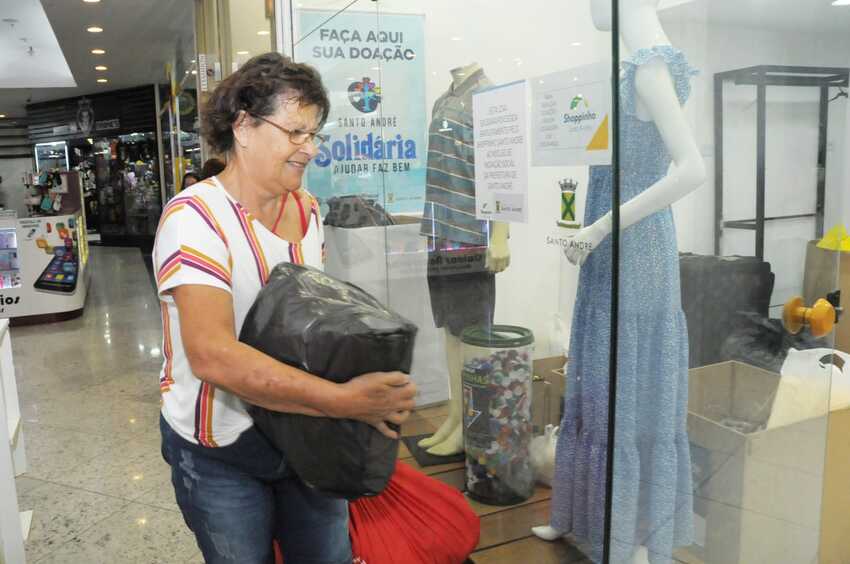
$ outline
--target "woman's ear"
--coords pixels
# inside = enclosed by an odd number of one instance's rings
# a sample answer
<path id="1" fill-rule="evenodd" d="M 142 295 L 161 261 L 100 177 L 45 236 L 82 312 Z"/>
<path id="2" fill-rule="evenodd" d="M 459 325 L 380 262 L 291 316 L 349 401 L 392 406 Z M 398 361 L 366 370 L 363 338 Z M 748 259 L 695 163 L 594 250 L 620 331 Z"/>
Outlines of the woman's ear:
<path id="1" fill-rule="evenodd" d="M 232 126 L 232 130 L 235 143 L 243 148 L 247 147 L 248 141 L 250 135 L 249 130 L 249 115 L 242 109 L 237 115 L 237 117 Z"/>

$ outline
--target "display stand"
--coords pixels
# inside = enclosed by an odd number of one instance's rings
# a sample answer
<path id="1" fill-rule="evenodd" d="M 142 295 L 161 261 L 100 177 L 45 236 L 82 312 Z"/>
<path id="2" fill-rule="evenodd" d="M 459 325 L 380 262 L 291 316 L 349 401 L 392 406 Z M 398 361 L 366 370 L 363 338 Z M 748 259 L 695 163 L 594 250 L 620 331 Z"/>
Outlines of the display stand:
<path id="1" fill-rule="evenodd" d="M 715 255 L 722 255 L 721 240 L 723 229 L 755 230 L 755 256 L 764 259 L 765 235 L 765 222 L 770 221 L 810 218 L 815 218 L 815 239 L 824 236 L 824 226 L 827 141 L 827 129 L 831 88 L 848 87 L 849 68 L 801 67 L 764 65 L 716 73 L 714 79 L 715 121 L 714 125 L 715 153 Z M 820 91 L 818 153 L 816 195 L 816 208 L 813 213 L 770 217 L 765 216 L 766 199 L 767 91 L 768 86 L 817 87 Z M 756 85 L 757 98 L 756 219 L 724 220 L 723 194 L 724 180 L 723 136 L 724 126 L 724 85 L 727 81 L 738 85 Z"/>
<path id="2" fill-rule="evenodd" d="M 15 481 L 15 477 L 26 471 L 25 445 L 21 424 L 21 415 L 18 399 L 8 320 L 2 319 L 0 323 L 0 424 L 0 491 L 0 561 L 11 563 L 25 563 L 24 542 L 28 535 L 33 512 L 19 512 Z"/>

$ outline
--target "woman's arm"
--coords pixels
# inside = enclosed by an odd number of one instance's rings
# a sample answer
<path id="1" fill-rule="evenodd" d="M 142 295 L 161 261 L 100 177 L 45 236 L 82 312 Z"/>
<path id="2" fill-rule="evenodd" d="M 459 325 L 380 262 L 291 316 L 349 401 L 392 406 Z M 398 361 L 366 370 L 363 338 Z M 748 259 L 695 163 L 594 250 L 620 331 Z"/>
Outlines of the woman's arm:
<path id="1" fill-rule="evenodd" d="M 416 390 L 408 376 L 399 372 L 367 374 L 344 384 L 337 384 L 284 364 L 253 348 L 238 341 L 235 332 L 232 298 L 228 292 L 217 288 L 200 285 L 184 285 L 171 290 L 179 312 L 182 342 L 193 372 L 198 378 L 231 392 L 248 402 L 271 410 L 309 415 L 362 420 L 371 424 L 393 439 L 398 435 L 388 428 L 385 421 L 401 424 L 413 409 Z"/>

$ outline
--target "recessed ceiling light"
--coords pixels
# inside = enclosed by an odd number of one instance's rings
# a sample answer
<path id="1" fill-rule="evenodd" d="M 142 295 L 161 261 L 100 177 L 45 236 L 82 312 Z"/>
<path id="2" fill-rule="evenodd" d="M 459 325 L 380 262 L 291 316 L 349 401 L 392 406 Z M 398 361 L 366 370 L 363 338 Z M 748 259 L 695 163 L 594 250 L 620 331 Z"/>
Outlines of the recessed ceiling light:
<path id="1" fill-rule="evenodd" d="M 191 73 L 193 75 L 197 75 L 197 70 L 192 70 Z"/>
<path id="2" fill-rule="evenodd" d="M 251 53 L 248 51 L 237 51 L 236 54 L 239 55 L 248 55 Z"/>
<path id="3" fill-rule="evenodd" d="M 577 47 L 582 45 L 582 43 L 580 42 L 573 42 L 572 41 L 571 46 Z"/>
<path id="4" fill-rule="evenodd" d="M 106 53 L 107 52 L 103 49 L 97 48 L 91 50 L 91 53 L 97 55 L 102 55 Z"/>
<path id="5" fill-rule="evenodd" d="M 270 31 L 266 30 L 261 30 L 257 32 L 257 35 L 263 36 L 267 36 L 270 35 Z"/>
<path id="6" fill-rule="evenodd" d="M 97 65 L 96 67 L 95 65 L 95 70 L 100 71 L 104 71 L 108 70 L 108 67 L 103 65 Z"/>
<path id="7" fill-rule="evenodd" d="M 98 81 L 96 82 L 101 83 L 107 83 L 108 81 L 108 79 L 104 78 L 100 78 L 96 80 Z"/>
<path id="8" fill-rule="evenodd" d="M 0 114 L 0 119 L 2 119 L 6 117 L 6 115 L 4 114 Z"/>
<path id="9" fill-rule="evenodd" d="M 83 0 L 83 2 L 88 3 L 98 3 L 102 0 Z"/>
<path id="10" fill-rule="evenodd" d="M 462 37 L 454 36 L 455 37 L 451 37 L 451 41 L 462 41 Z"/>
<path id="11" fill-rule="evenodd" d="M 91 26 L 87 28 L 87 31 L 91 33 L 99 33 L 103 32 L 103 28 L 96 26 Z"/>

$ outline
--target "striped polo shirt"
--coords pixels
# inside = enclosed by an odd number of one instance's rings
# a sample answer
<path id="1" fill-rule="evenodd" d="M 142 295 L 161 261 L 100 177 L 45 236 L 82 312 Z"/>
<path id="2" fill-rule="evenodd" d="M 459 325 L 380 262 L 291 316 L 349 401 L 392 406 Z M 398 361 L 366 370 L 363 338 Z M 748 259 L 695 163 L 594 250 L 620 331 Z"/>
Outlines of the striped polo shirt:
<path id="1" fill-rule="evenodd" d="M 489 222 L 476 219 L 473 123 L 473 110 L 472 97 L 475 92 L 489 87 L 491 83 L 484 74 L 483 69 L 479 69 L 456 88 L 454 84 L 435 102 L 430 126 L 427 165 L 425 206 L 421 229 L 422 234 L 435 239 L 476 246 L 486 246 L 489 240 Z"/>

